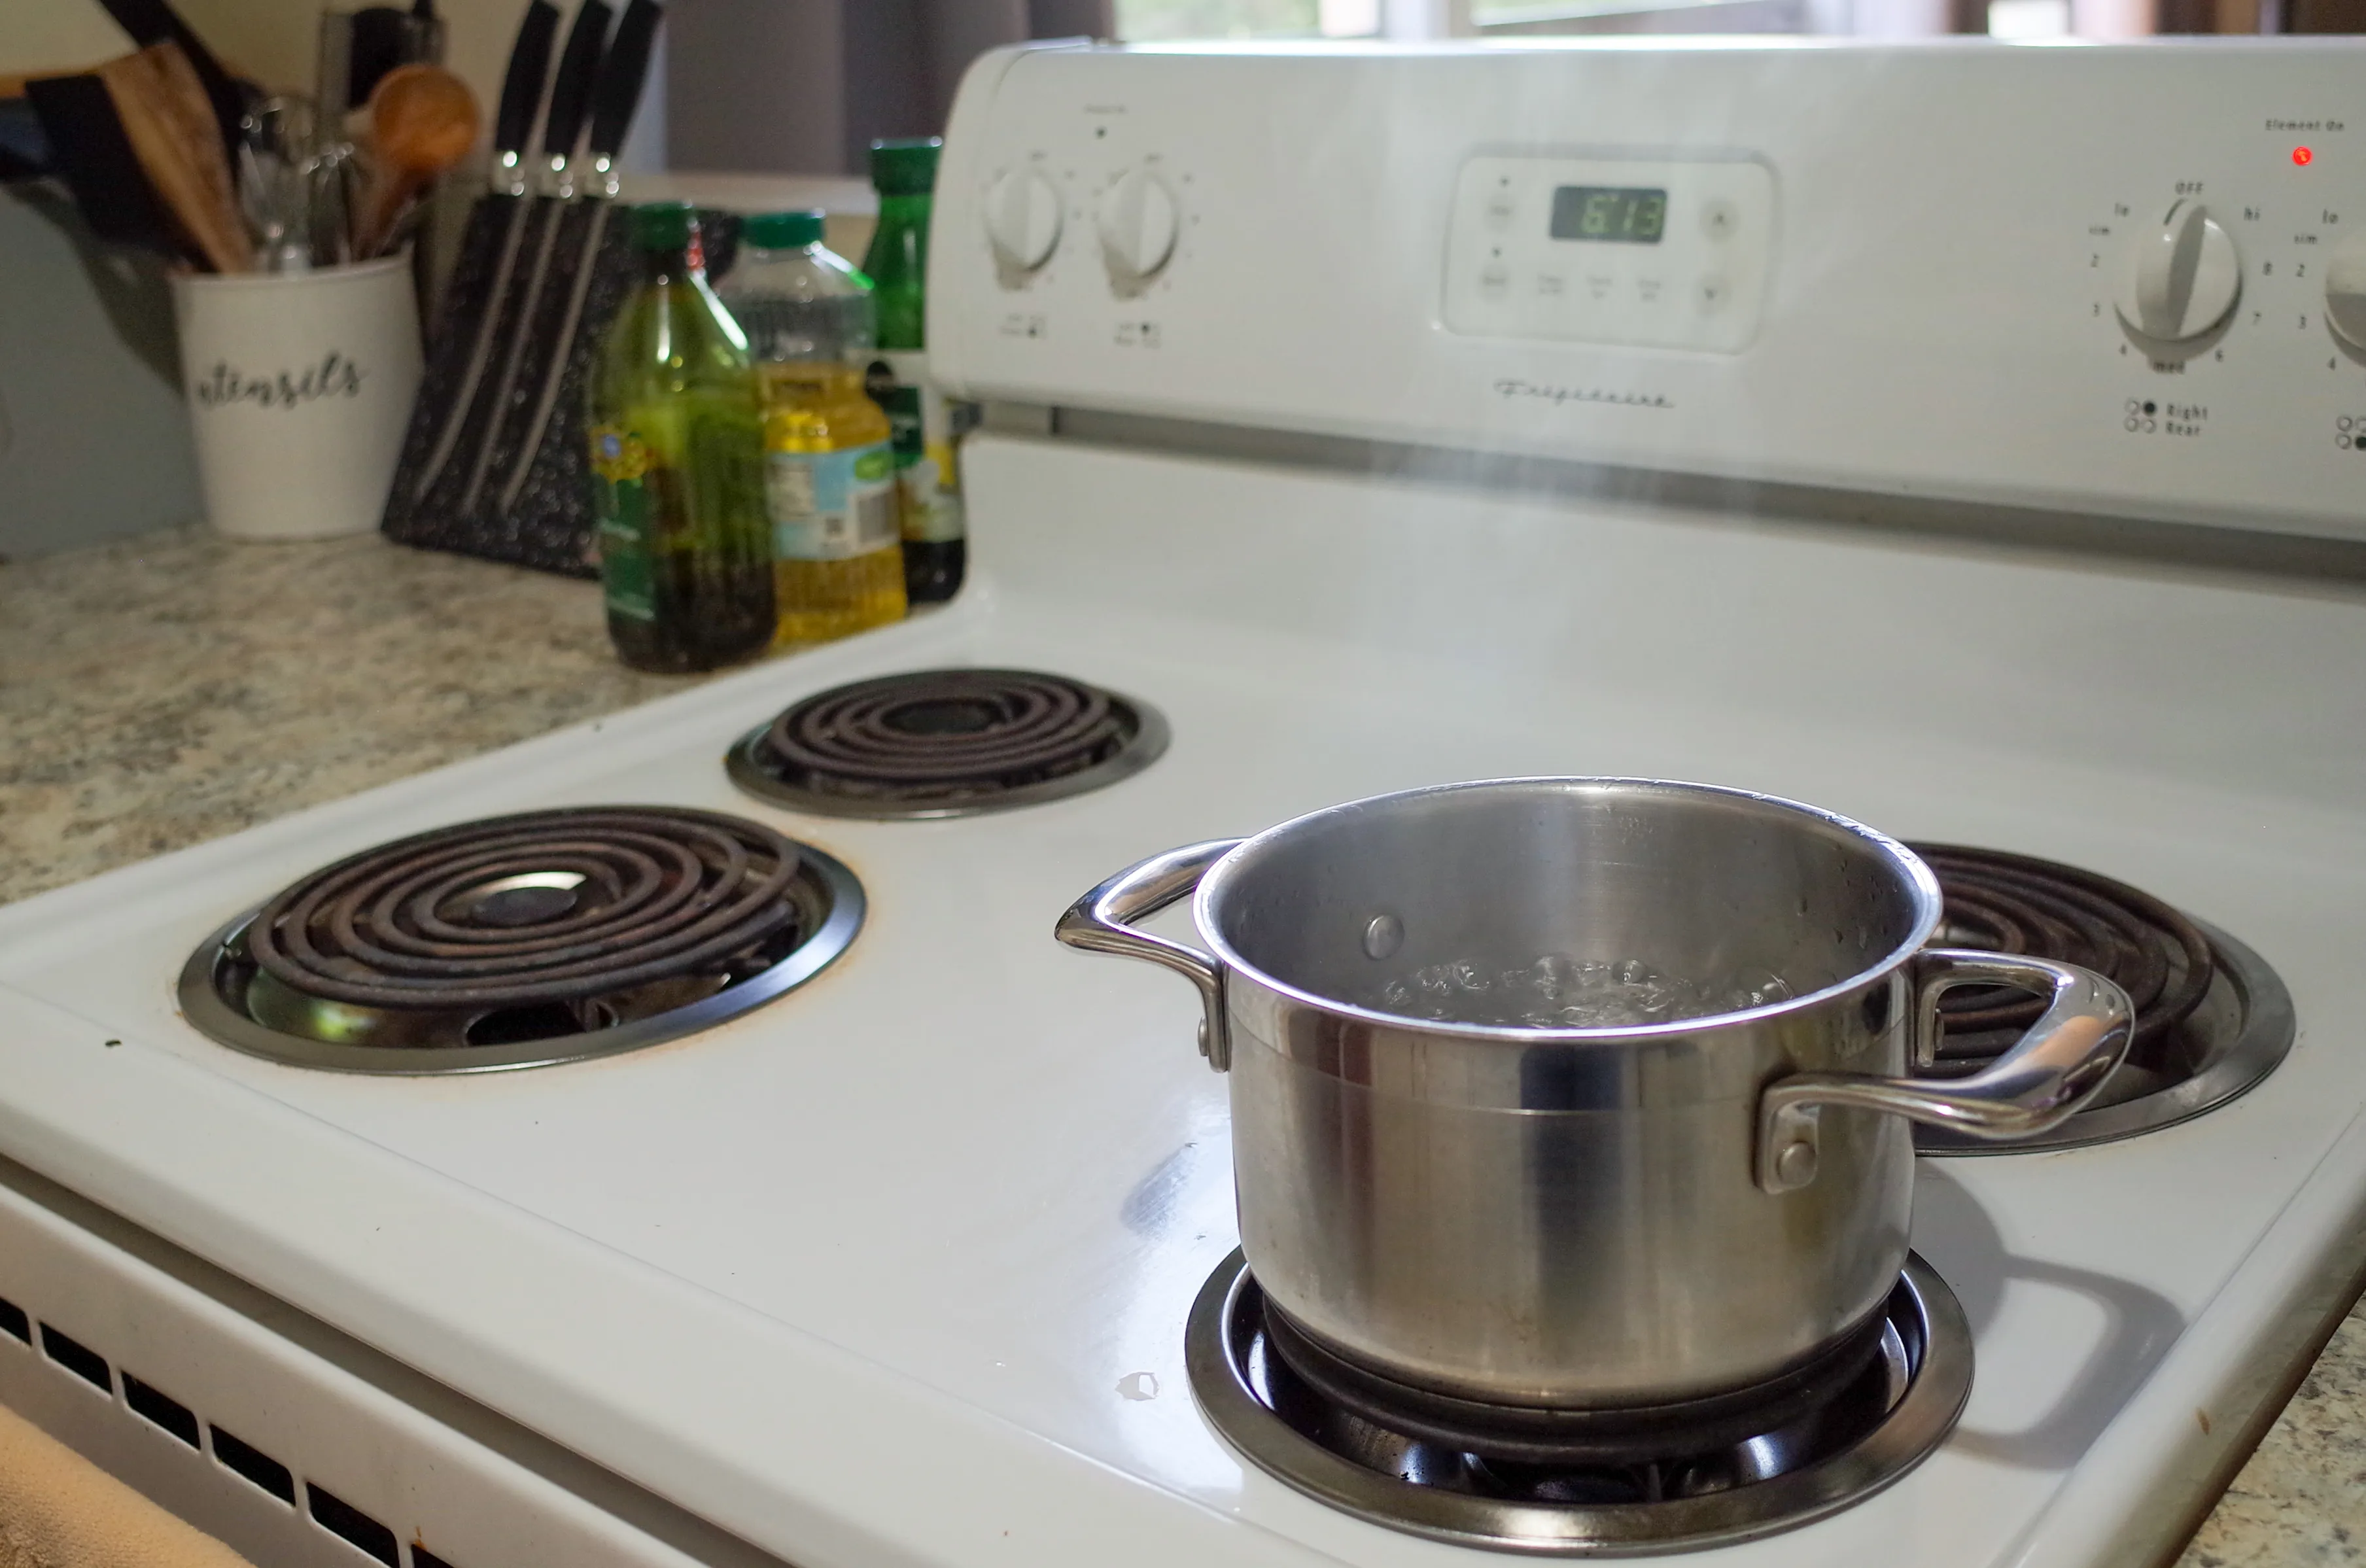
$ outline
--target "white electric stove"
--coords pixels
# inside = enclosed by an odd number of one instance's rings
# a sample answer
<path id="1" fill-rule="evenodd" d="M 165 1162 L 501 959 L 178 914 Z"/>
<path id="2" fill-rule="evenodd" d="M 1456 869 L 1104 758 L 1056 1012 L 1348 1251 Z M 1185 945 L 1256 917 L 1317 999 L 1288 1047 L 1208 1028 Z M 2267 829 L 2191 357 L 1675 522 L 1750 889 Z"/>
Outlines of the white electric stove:
<path id="1" fill-rule="evenodd" d="M 1188 987 L 1056 946 L 1052 921 L 1087 886 L 1150 853 L 1387 789 L 1487 775 L 1599 773 L 1709 780 L 1816 802 L 1904 837 L 2051 858 L 2137 887 L 2240 944 L 2294 1017 L 2258 1079 L 2181 1121 L 2090 1146 L 1922 1162 L 1913 1243 L 1963 1309 L 1974 1369 L 1961 1419 L 1903 1476 L 1808 1524 L 1698 1552 L 1726 1563 L 2091 1564 L 2171 1556 L 2351 1297 L 2366 1254 L 2366 599 L 2358 590 L 2366 368 L 2349 334 L 2366 300 L 2365 48 L 2321 44 L 2131 50 L 1676 48 L 1321 53 L 1043 50 L 989 56 L 963 89 L 940 186 L 930 321 L 940 372 L 989 412 L 966 453 L 972 581 L 945 612 L 0 909 L 0 1395 L 264 1562 L 865 1564 L 1484 1563 L 1487 1551 L 1374 1522 L 1276 1475 L 1211 1425 L 1185 1361 L 1192 1304 L 1234 1248 L 1224 1082 L 1196 1055 Z M 371 1075 L 366 1017 L 314 1008 L 298 1066 L 200 1027 L 220 934 L 283 888 L 389 840 L 517 813 L 617 805 L 727 814 L 820 852 L 835 956 L 769 968 L 765 1000 L 618 1052 L 516 1014 L 450 1043 L 463 1074 Z M 748 746 L 791 704 L 874 676 L 960 667 L 1048 671 L 1115 693 L 1157 738 L 1082 791 L 969 814 L 896 819 L 743 790 Z M 499 886 L 453 883 L 504 930 L 563 917 L 585 877 L 502 867 Z"/>

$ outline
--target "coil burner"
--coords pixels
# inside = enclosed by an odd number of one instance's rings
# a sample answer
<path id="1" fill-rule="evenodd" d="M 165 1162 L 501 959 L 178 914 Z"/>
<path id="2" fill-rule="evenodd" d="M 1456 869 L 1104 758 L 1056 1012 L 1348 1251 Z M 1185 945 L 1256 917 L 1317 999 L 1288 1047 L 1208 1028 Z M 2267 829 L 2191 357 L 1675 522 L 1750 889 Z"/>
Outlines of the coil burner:
<path id="1" fill-rule="evenodd" d="M 377 847 L 309 876 L 220 930 L 186 964 L 178 989 L 185 1016 L 212 1039 L 242 1051 L 294 1065 L 369 1073 L 444 1074 L 528 1066 L 629 1051 L 704 1029 L 776 998 L 817 974 L 851 942 L 865 908 L 861 887 L 846 866 L 759 823 L 714 813 L 661 807 L 597 807 L 532 812 L 439 829 Z"/>
<path id="2" fill-rule="evenodd" d="M 2126 990 L 2137 1011 L 2129 1054 L 2091 1103 L 2050 1134 L 2004 1144 L 1985 1144 L 1945 1130 L 1916 1126 L 1917 1148 L 1932 1154 L 1997 1155 L 2079 1146 L 2130 1136 L 2195 1117 L 2244 1093 L 2282 1062 L 2295 1035 L 2291 996 L 2272 969 L 2247 945 L 2135 888 L 2072 866 L 1998 852 L 1933 844 L 1910 846 L 1933 868 L 1945 898 L 1940 942 L 2047 957 L 2087 966 L 2113 979 Z M 1964 987 L 1941 998 L 1943 1036 L 1930 1077 L 1963 1077 L 1996 1059 L 2043 1010 L 2039 998 L 2010 987 Z"/>
<path id="3" fill-rule="evenodd" d="M 1268 1302 L 1236 1250 L 1201 1289 L 1187 1330 L 1187 1366 L 1196 1398 L 1220 1434 L 1251 1461 L 1290 1486 L 1375 1523 L 1460 1545 L 1538 1554 L 1629 1555 L 1684 1551 L 1754 1539 L 1808 1523 L 1871 1495 L 1911 1470 L 1952 1431 L 1971 1386 L 1972 1348 L 1967 1322 L 1955 1296 L 1921 1258 L 1912 1257 L 1882 1312 L 1832 1351 L 1766 1388 L 1646 1411 L 1509 1409 L 1404 1389 L 1319 1348 Z"/>
<path id="4" fill-rule="evenodd" d="M 726 760 L 732 781 L 749 794 L 803 812 L 884 819 L 937 818 L 1008 809 L 1086 793 L 1136 773 L 1165 751 L 1169 734 L 1162 716 L 1144 703 L 1062 677 L 1016 670 L 952 669 L 898 674 L 832 689 L 800 702 L 736 744 Z"/>

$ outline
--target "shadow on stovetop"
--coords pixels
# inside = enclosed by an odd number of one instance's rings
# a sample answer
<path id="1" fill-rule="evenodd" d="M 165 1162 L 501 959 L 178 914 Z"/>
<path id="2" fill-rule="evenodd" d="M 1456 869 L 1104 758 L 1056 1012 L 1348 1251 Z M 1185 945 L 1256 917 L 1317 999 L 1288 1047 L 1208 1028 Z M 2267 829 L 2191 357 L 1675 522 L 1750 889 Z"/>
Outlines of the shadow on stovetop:
<path id="1" fill-rule="evenodd" d="M 1971 1324 L 1976 1342 L 1985 1342 L 2011 1283 L 2083 1295 L 2102 1310 L 2104 1333 L 2067 1386 L 2039 1417 L 2017 1430 L 1998 1433 L 1966 1423 L 1948 1440 L 1956 1450 L 2024 1468 L 2062 1472 L 2076 1463 L 2154 1370 L 2186 1325 L 2174 1303 L 2146 1286 L 2091 1270 L 2014 1256 L 2006 1249 L 1993 1222 L 1966 1190 L 1948 1175 L 1923 1161 L 1916 1179 L 1916 1247 L 1955 1292 Z M 1975 1364 L 1975 1400 L 1988 1368 Z"/>

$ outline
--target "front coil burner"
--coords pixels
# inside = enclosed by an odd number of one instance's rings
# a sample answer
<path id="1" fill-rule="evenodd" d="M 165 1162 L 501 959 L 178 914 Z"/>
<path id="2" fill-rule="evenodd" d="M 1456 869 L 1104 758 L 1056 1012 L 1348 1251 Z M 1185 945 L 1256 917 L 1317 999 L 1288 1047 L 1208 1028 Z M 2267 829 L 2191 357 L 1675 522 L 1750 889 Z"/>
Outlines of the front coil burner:
<path id="1" fill-rule="evenodd" d="M 1165 750 L 1169 734 L 1162 717 L 1146 704 L 1063 677 L 1013 669 L 952 669 L 899 674 L 839 687 L 800 702 L 735 745 L 726 761 L 736 784 L 760 798 L 809 813 L 884 819 L 949 817 L 1017 807 L 1079 794 L 1116 782 L 1144 769 Z"/>
<path id="2" fill-rule="evenodd" d="M 480 821 L 410 837 L 359 854 L 304 879 L 224 927 L 189 959 L 178 989 L 185 1016 L 209 1037 L 244 1052 L 298 1065 L 368 1073 L 438 1074 L 536 1066 L 636 1049 L 708 1027 L 773 998 L 815 975 L 850 944 L 864 913 L 861 887 L 844 865 L 759 823 L 714 813 L 661 807 L 556 809 Z"/>
<path id="3" fill-rule="evenodd" d="M 1387 1386 L 1316 1348 L 1268 1302 L 1236 1250 L 1201 1289 L 1187 1329 L 1187 1362 L 1194 1394 L 1218 1432 L 1247 1459 L 1289 1485 L 1374 1523 L 1468 1547 L 1562 1555 L 1630 1555 L 1686 1551 L 1751 1540 L 1808 1523 L 1871 1495 L 1911 1470 L 1952 1431 L 1970 1389 L 1973 1345 L 1961 1305 L 1933 1270 L 1912 1257 L 1884 1309 L 1861 1333 L 1780 1386 L 1652 1412 L 1505 1410 Z"/>
<path id="4" fill-rule="evenodd" d="M 2087 871 L 2041 859 L 1950 845 L 1910 845 L 1934 871 L 1945 899 L 1939 940 L 1948 944 L 2041 956 L 2090 967 L 2121 984 L 2136 1010 L 2129 1054 L 2090 1104 L 2049 1134 L 2006 1143 L 1984 1143 L 1944 1129 L 1916 1126 L 1916 1147 L 1932 1154 L 2006 1154 L 2079 1146 L 2134 1135 L 2195 1117 L 2242 1094 L 2275 1067 L 2294 1041 L 2295 1017 L 2289 994 L 2272 969 L 2248 946 L 2135 888 Z M 1929 1077 L 1946 1079 L 1977 1071 L 2010 1047 L 2044 1010 L 2041 998 L 2009 987 L 1963 987 L 1946 993 L 1940 1003 L 1943 1034 Z"/>

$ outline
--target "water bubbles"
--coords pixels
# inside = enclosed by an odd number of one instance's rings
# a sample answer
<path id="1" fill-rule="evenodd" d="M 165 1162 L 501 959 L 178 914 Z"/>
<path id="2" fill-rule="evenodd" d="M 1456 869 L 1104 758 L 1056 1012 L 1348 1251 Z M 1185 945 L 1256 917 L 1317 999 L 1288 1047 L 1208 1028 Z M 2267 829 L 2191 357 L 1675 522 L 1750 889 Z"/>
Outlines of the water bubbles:
<path id="1" fill-rule="evenodd" d="M 1377 1007 L 1401 1016 L 1500 1027 L 1563 1028 L 1624 1027 L 1708 1017 L 1772 1005 L 1789 999 L 1794 993 L 1779 976 L 1764 974 L 1697 982 L 1657 971 L 1640 959 L 1581 962 L 1564 955 L 1546 954 L 1526 964 L 1499 970 L 1472 959 L 1429 965 L 1388 978 L 1376 988 Z"/>

